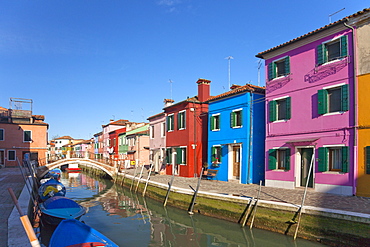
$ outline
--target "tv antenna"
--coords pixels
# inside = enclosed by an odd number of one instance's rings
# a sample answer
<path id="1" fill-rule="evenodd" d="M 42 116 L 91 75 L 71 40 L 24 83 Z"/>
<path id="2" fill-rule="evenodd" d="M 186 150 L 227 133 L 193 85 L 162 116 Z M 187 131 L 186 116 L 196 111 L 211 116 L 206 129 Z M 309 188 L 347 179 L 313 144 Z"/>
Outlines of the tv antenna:
<path id="1" fill-rule="evenodd" d="M 258 61 L 258 86 L 260 86 L 260 69 L 262 64 L 261 59 Z"/>
<path id="2" fill-rule="evenodd" d="M 230 84 L 230 60 L 235 58 L 231 57 L 233 56 L 229 56 L 224 59 L 228 59 L 228 89 L 230 90 L 231 85 Z"/>
<path id="3" fill-rule="evenodd" d="M 332 16 L 344 10 L 346 8 L 343 8 L 329 15 L 329 23 L 331 23 L 331 16 Z"/>
<path id="4" fill-rule="evenodd" d="M 174 82 L 170 79 L 169 78 L 170 88 L 170 98 L 172 101 L 172 82 Z"/>

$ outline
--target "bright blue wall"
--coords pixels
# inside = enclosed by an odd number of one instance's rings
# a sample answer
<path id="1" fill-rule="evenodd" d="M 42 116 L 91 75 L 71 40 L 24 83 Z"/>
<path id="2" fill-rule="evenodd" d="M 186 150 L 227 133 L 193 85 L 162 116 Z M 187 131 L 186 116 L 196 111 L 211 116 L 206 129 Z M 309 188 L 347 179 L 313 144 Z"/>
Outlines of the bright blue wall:
<path id="1" fill-rule="evenodd" d="M 247 92 L 242 93 L 218 100 L 209 103 L 209 123 L 210 121 L 210 117 L 214 114 L 220 114 L 220 131 L 211 131 L 208 125 L 208 162 L 211 166 L 212 160 L 212 146 L 217 145 L 222 145 L 222 160 L 221 165 L 217 168 L 209 167 L 213 169 L 218 169 L 217 179 L 221 181 L 228 181 L 228 146 L 224 144 L 241 143 L 241 183 L 259 183 L 260 179 L 264 180 L 264 152 L 265 130 L 265 120 L 264 95 L 256 94 L 251 94 Z M 231 128 L 230 123 L 230 115 L 232 111 L 241 108 L 243 109 L 242 118 L 242 128 Z M 252 144 L 250 149 L 250 140 L 249 135 L 252 127 Z M 250 104 L 252 98 L 252 113 L 250 110 Z M 248 163 L 250 165 L 248 170 Z"/>

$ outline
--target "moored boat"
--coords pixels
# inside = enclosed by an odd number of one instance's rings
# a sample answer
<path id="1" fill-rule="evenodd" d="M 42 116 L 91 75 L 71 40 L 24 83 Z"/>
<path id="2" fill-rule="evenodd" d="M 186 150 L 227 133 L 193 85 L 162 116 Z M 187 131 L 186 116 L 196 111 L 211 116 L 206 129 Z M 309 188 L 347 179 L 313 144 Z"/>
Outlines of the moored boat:
<path id="1" fill-rule="evenodd" d="M 44 201 L 54 196 L 65 196 L 66 192 L 66 189 L 64 185 L 60 182 L 55 179 L 50 179 L 45 182 L 46 183 L 41 184 L 38 190 L 38 193 L 41 201 Z"/>
<path id="2" fill-rule="evenodd" d="M 61 176 L 62 171 L 60 170 L 62 169 L 56 168 L 51 170 L 50 169 L 49 173 L 51 177 L 57 180 L 59 180 Z"/>
<path id="3" fill-rule="evenodd" d="M 117 247 L 119 246 L 104 235 L 93 228 L 77 220 L 68 219 L 62 221 L 55 230 L 51 238 L 49 243 L 49 247 L 72 247 L 95 246 L 100 246 Z"/>
<path id="4" fill-rule="evenodd" d="M 42 213 L 41 218 L 44 222 L 50 225 L 58 225 L 62 220 L 67 219 L 78 219 L 86 213 L 86 209 L 80 205 L 76 202 L 69 198 L 61 196 L 55 196 L 50 198 L 44 202 L 40 204 L 40 209 Z"/>

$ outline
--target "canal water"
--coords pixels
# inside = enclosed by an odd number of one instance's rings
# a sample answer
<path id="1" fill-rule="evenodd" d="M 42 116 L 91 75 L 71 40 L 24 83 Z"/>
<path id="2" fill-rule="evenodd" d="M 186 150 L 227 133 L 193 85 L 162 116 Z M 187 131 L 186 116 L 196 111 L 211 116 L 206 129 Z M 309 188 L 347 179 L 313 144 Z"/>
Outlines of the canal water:
<path id="1" fill-rule="evenodd" d="M 253 246 L 323 246 L 317 243 L 300 239 L 293 241 L 292 237 L 255 228 L 251 230 L 247 227 L 243 228 L 238 224 L 197 214 L 189 215 L 187 211 L 169 207 L 163 207 L 163 203 L 142 196 L 125 188 L 113 184 L 108 180 L 97 180 L 84 173 L 63 173 L 61 181 L 67 188 L 67 196 L 88 208 L 88 212 L 80 220 L 94 228 L 108 237 L 120 246 L 140 247 L 151 246 Z M 48 237 L 44 237 L 43 242 L 47 247 Z"/>

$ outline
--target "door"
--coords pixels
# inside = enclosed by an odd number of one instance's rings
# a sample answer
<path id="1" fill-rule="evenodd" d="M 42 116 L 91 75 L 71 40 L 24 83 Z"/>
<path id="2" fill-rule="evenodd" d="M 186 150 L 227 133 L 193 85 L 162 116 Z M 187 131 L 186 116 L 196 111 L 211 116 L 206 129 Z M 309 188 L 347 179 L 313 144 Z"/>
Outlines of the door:
<path id="1" fill-rule="evenodd" d="M 233 178 L 238 179 L 240 178 L 240 146 L 233 146 Z"/>
<path id="2" fill-rule="evenodd" d="M 5 167 L 5 151 L 4 150 L 0 150 L 0 168 Z"/>
<path id="3" fill-rule="evenodd" d="M 301 176 L 300 186 L 301 186 L 305 187 L 308 179 L 309 171 L 313 153 L 313 148 L 302 148 L 300 152 L 301 156 Z M 311 170 L 308 186 L 309 187 L 313 188 L 313 167 L 312 165 Z"/>

